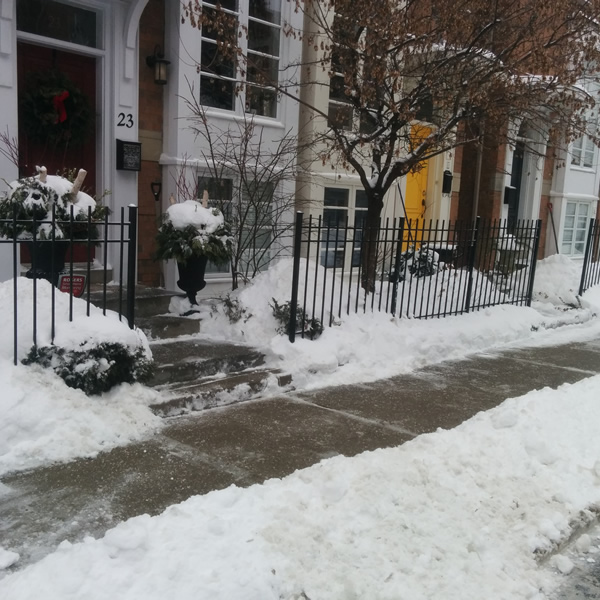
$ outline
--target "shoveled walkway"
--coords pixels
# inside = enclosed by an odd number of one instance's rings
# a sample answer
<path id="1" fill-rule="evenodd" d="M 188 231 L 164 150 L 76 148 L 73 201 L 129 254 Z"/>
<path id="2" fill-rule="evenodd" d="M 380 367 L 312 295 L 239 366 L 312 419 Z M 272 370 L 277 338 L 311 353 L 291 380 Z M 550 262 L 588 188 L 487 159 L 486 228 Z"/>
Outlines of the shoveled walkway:
<path id="1" fill-rule="evenodd" d="M 350 456 L 368 450 L 401 444 L 422 433 L 455 426 L 479 411 L 489 409 L 509 397 L 519 396 L 534 389 L 576 381 L 600 372 L 600 341 L 491 353 L 429 367 L 415 373 L 369 384 L 338 387 L 259 400 L 171 419 L 161 433 L 144 442 L 112 450 L 92 459 L 84 459 L 5 477 L 1 480 L 11 491 L 0 496 L 0 545 L 22 554 L 16 569 L 52 551 L 61 540 L 77 541 L 88 535 L 99 536 L 122 520 L 143 513 L 156 514 L 194 494 L 202 494 L 234 484 L 243 487 L 275 477 L 281 477 L 339 453 Z"/>

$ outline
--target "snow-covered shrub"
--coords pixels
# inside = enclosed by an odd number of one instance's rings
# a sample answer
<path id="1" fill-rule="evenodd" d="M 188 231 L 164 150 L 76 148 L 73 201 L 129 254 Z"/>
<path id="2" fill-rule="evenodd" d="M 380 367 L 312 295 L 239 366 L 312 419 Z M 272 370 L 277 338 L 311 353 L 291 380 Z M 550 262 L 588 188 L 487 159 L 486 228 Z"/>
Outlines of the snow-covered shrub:
<path id="1" fill-rule="evenodd" d="M 324 329 L 320 320 L 315 317 L 310 317 L 303 309 L 300 305 L 298 305 L 296 315 L 296 328 L 302 328 L 303 335 L 311 339 L 315 339 L 320 336 Z M 274 316 L 280 324 L 276 331 L 281 335 L 288 335 L 291 316 L 291 303 L 288 301 L 280 305 L 273 297 L 271 306 Z"/>
<path id="2" fill-rule="evenodd" d="M 140 347 L 133 349 L 121 343 L 115 342 L 104 342 L 86 349 L 68 349 L 53 345 L 32 348 L 22 362 L 27 365 L 38 364 L 45 368 L 51 368 L 56 374 L 62 378 L 69 387 L 80 389 L 88 395 L 96 395 L 108 391 L 113 387 L 122 383 L 144 382 L 150 378 L 153 372 L 153 362 L 147 355 L 144 349 Z"/>

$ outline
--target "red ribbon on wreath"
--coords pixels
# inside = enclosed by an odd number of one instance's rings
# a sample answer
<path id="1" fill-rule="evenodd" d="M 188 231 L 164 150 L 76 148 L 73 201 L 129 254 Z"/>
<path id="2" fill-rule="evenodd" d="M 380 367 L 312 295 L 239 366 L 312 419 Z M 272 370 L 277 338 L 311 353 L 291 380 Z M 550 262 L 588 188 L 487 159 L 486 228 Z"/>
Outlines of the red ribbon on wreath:
<path id="1" fill-rule="evenodd" d="M 60 123 L 64 122 L 67 118 L 66 108 L 64 104 L 65 100 L 69 97 L 69 92 L 65 90 L 59 94 L 53 97 L 53 101 L 54 107 L 57 113 L 55 123 Z"/>

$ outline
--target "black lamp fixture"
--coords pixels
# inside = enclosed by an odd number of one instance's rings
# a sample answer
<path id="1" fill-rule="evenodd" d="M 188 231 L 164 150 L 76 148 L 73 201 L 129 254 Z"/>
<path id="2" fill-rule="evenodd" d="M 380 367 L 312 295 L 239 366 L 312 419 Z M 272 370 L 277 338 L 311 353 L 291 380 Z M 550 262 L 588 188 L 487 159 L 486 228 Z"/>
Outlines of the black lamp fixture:
<path id="1" fill-rule="evenodd" d="M 146 62 L 148 66 L 154 69 L 154 83 L 161 85 L 165 85 L 167 82 L 167 66 L 171 63 L 164 58 L 164 54 L 159 45 L 156 45 L 154 49 L 154 55 L 146 57 Z"/>
<path id="2" fill-rule="evenodd" d="M 154 197 L 155 201 L 157 201 L 160 199 L 160 195 L 162 190 L 162 183 L 160 182 L 151 182 L 150 186 L 151 186 L 152 193 Z"/>

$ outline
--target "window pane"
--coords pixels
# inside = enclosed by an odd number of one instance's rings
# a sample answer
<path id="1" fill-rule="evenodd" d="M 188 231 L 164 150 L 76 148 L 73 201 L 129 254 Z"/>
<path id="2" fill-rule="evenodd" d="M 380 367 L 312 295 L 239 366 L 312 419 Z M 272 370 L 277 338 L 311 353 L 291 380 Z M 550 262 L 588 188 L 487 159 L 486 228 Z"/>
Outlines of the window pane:
<path id="1" fill-rule="evenodd" d="M 274 59 L 249 53 L 248 62 L 249 60 L 247 77 L 248 81 L 254 83 L 269 84 L 278 82 L 278 69 L 279 63 L 277 59 Z"/>
<path id="2" fill-rule="evenodd" d="M 237 0 L 209 0 L 207 3 L 206 1 L 202 4 L 207 5 L 211 5 L 216 6 L 217 4 L 224 9 L 233 11 L 237 11 Z"/>
<path id="3" fill-rule="evenodd" d="M 585 241 L 586 235 L 586 231 L 581 229 L 580 229 L 576 231 L 576 238 L 575 236 L 576 241 L 580 242 L 581 241 Z"/>
<path id="4" fill-rule="evenodd" d="M 566 214 L 569 215 L 575 215 L 577 206 L 576 203 L 572 202 L 568 202 L 567 205 L 566 210 Z"/>
<path id="5" fill-rule="evenodd" d="M 202 71 L 221 76 L 233 78 L 234 74 L 234 64 L 232 60 L 221 55 L 218 50 L 217 45 L 203 39 L 201 49 L 201 67 Z"/>
<path id="6" fill-rule="evenodd" d="M 352 106 L 345 104 L 329 103 L 328 112 L 328 126 L 348 130 L 352 130 L 353 114 L 353 110 Z"/>
<path id="7" fill-rule="evenodd" d="M 589 214 L 590 206 L 591 205 L 583 203 L 579 205 L 579 209 L 578 214 L 581 216 L 586 216 Z"/>
<path id="8" fill-rule="evenodd" d="M 204 194 L 205 189 L 208 193 L 208 197 L 210 202 L 221 201 L 230 201 L 232 198 L 232 179 L 218 179 L 210 177 L 199 177 L 198 182 L 198 190 L 199 198 L 202 199 Z"/>
<path id="9" fill-rule="evenodd" d="M 233 82 L 207 76 L 202 76 L 200 87 L 200 101 L 202 105 L 221 109 L 230 110 L 234 110 L 234 93 Z"/>
<path id="10" fill-rule="evenodd" d="M 340 227 L 345 227 L 347 219 L 347 211 L 338 209 L 324 209 L 323 214 L 323 226 L 335 228 Z M 331 236 L 335 236 L 335 232 L 331 231 L 329 239 L 332 239 Z M 340 230 L 340 234 L 341 236 L 344 230 Z"/>
<path id="11" fill-rule="evenodd" d="M 97 15 L 94 11 L 52 0 L 17 0 L 17 28 L 22 31 L 89 47 L 98 47 Z"/>
<path id="12" fill-rule="evenodd" d="M 275 91 L 270 89 L 261 88 L 253 86 L 248 86 L 246 92 L 246 112 L 263 116 L 275 118 L 277 115 L 277 95 Z"/>
<path id="13" fill-rule="evenodd" d="M 566 255 L 570 255 L 571 253 L 571 244 L 569 243 L 563 243 L 562 246 L 561 253 Z"/>
<path id="14" fill-rule="evenodd" d="M 566 242 L 571 242 L 573 239 L 573 230 L 571 229 L 565 229 L 563 236 L 563 241 Z"/>
<path id="15" fill-rule="evenodd" d="M 279 24 L 281 19 L 281 0 L 249 0 L 249 16 L 273 23 Z"/>
<path id="16" fill-rule="evenodd" d="M 330 82 L 329 97 L 331 99 L 346 103 L 350 101 L 345 92 L 345 85 L 344 76 L 335 76 L 331 77 Z"/>
<path id="17" fill-rule="evenodd" d="M 356 190 L 356 198 L 355 207 L 364 209 L 368 208 L 368 200 L 366 192 L 363 190 Z M 357 212 L 356 219 L 361 218 Z"/>
<path id="18" fill-rule="evenodd" d="M 248 26 L 248 49 L 254 51 L 275 56 L 279 56 L 279 29 L 254 21 L 249 21 Z"/>
<path id="19" fill-rule="evenodd" d="M 338 188 L 325 188 L 324 192 L 324 205 L 329 206 L 348 207 L 349 191 L 348 189 Z"/>
<path id="20" fill-rule="evenodd" d="M 584 252 L 584 243 L 582 242 L 576 242 L 574 246 L 574 254 L 577 255 L 582 255 Z"/>

